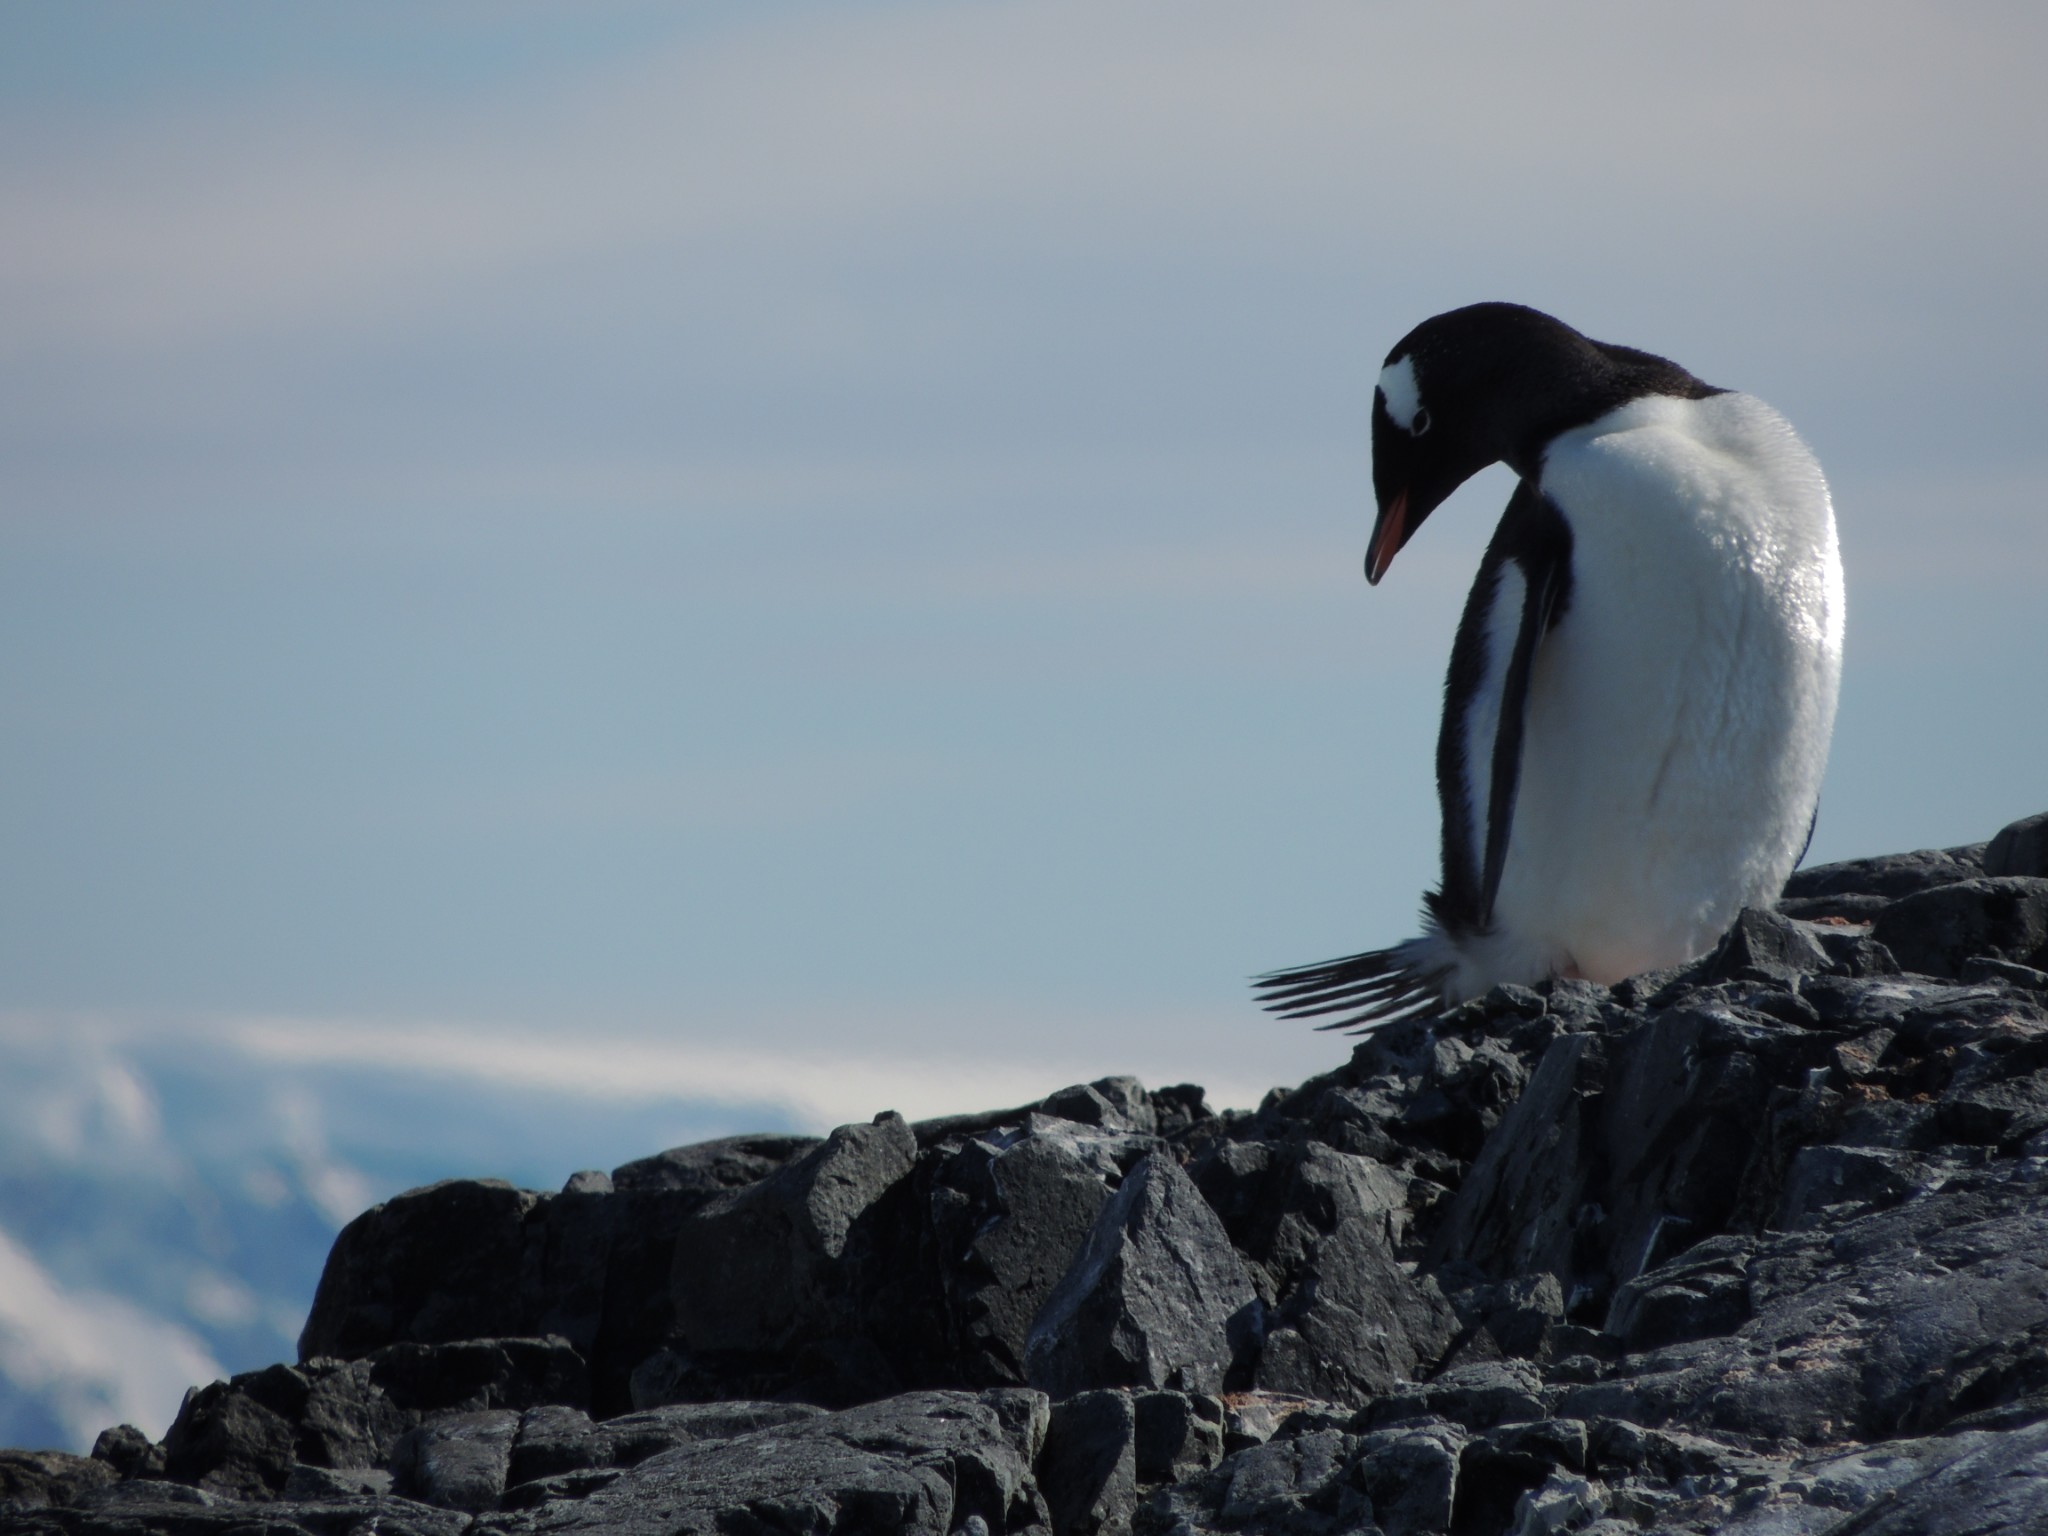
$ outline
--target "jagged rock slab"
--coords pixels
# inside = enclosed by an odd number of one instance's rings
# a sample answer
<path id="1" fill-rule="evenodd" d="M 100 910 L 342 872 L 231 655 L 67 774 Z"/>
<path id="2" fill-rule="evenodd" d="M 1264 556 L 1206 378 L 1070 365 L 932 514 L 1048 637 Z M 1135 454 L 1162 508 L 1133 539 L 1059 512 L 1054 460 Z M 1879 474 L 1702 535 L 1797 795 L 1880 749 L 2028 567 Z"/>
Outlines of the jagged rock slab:
<path id="1" fill-rule="evenodd" d="M 1023 1384 L 1030 1328 L 1131 1167 L 1163 1144 L 1154 1136 L 1032 1112 L 1021 1125 L 974 1135 L 963 1145 L 930 1159 L 926 1184 L 946 1348 L 960 1363 L 965 1385 Z M 1100 1107 L 1081 1100 L 1077 1107 L 1101 1113 L 1107 1104 Z M 1077 1108 L 1071 1089 L 1065 1102 Z"/>
<path id="2" fill-rule="evenodd" d="M 1030 1469 L 1044 1441 L 1048 1412 L 1043 1396 L 1014 1388 L 980 1394 L 920 1393 L 658 1454 L 582 1499 L 484 1519 L 473 1529 L 511 1536 L 547 1532 L 661 1533 L 665 1536 L 718 1536 L 731 1531 L 898 1531 L 917 1536 L 947 1536 L 976 1518 L 993 1534 L 1047 1529 L 1049 1519 Z"/>
<path id="3" fill-rule="evenodd" d="M 1317 1244 L 1300 1271 L 1299 1282 L 1267 1332 L 1255 1378 L 1262 1388 L 1343 1403 L 1362 1403 L 1429 1368 L 1440 1357 L 1456 1331 L 1454 1313 L 1432 1278 L 1417 1282 L 1397 1260 L 1380 1226 L 1356 1216 L 1343 1220 Z"/>
<path id="4" fill-rule="evenodd" d="M 91 1493 L 119 1480 L 120 1474 L 105 1461 L 57 1451 L 0 1450 L 0 1509 L 41 1509 L 72 1504 Z"/>
<path id="5" fill-rule="evenodd" d="M 1060 1397 L 1103 1385 L 1215 1392 L 1248 1365 L 1260 1328 L 1259 1301 L 1246 1266 L 1194 1183 L 1171 1158 L 1152 1153 L 1140 1161 L 1099 1215 L 1082 1249 L 1033 1324 L 1026 1350 L 1027 1373 L 1032 1384 Z"/>

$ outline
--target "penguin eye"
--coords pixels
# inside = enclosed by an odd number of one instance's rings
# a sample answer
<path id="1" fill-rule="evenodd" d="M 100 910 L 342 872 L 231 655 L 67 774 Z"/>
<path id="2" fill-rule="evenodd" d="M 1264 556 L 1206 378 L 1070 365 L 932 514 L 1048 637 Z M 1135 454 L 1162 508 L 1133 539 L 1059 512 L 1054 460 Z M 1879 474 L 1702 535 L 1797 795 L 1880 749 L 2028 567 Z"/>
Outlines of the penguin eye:
<path id="1" fill-rule="evenodd" d="M 1414 416 L 1410 429 L 1411 435 L 1417 437 L 1424 435 L 1429 429 L 1431 425 L 1431 416 L 1426 407 L 1418 407 Z"/>

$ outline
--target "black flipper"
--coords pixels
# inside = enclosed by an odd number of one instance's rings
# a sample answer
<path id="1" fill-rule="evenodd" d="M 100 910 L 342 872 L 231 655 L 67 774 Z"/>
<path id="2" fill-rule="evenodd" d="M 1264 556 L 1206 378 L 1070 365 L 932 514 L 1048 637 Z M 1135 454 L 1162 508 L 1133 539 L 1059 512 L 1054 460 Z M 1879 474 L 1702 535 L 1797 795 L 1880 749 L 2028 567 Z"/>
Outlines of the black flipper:
<path id="1" fill-rule="evenodd" d="M 1529 492 L 1536 509 L 1517 520 L 1514 501 L 1502 523 L 1503 534 L 1513 521 L 1516 547 L 1502 552 L 1520 568 L 1525 581 L 1524 605 L 1513 650 L 1504 676 L 1490 772 L 1486 843 L 1477 918 L 1480 929 L 1490 924 L 1506 859 L 1516 803 L 1531 672 L 1539 643 L 1562 612 L 1569 595 L 1571 538 L 1567 524 L 1546 499 Z"/>
<path id="2" fill-rule="evenodd" d="M 1430 930 L 1454 942 L 1489 926 L 1512 830 L 1532 669 L 1541 639 L 1565 612 L 1570 600 L 1572 534 L 1558 509 L 1525 481 L 1511 497 L 1475 580 L 1452 652 L 1443 732 L 1439 736 L 1437 766 L 1443 817 L 1443 876 L 1440 888 L 1424 897 Z M 1446 972 L 1418 968 L 1416 950 L 1400 946 L 1269 973 L 1253 980 L 1261 1006 L 1285 1018 L 1342 1014 L 1318 1028 L 1368 1030 L 1382 1023 L 1440 1013 Z M 1502 681 L 1488 780 L 1484 850 L 1472 848 L 1464 766 L 1465 710 L 1489 672 L 1488 625 L 1503 566 L 1513 562 L 1524 581 L 1523 607 Z"/>

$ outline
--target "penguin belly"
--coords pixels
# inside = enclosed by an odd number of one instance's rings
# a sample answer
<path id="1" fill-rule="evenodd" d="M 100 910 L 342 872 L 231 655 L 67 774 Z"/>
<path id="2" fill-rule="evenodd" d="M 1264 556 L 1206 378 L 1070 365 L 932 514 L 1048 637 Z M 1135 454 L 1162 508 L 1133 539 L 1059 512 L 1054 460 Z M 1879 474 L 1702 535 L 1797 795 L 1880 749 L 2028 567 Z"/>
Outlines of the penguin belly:
<path id="1" fill-rule="evenodd" d="M 1770 905 L 1801 853 L 1819 792 L 1839 689 L 1843 592 L 1832 510 L 1819 466 L 1782 417 L 1752 397 L 1726 393 L 1695 401 L 1662 396 L 1631 403 L 1551 444 L 1539 484 L 1572 529 L 1572 583 L 1568 607 L 1541 644 L 1532 666 L 1516 811 L 1491 926 L 1503 965 L 1606 982 L 1692 959 L 1710 949 L 1744 905 Z"/>

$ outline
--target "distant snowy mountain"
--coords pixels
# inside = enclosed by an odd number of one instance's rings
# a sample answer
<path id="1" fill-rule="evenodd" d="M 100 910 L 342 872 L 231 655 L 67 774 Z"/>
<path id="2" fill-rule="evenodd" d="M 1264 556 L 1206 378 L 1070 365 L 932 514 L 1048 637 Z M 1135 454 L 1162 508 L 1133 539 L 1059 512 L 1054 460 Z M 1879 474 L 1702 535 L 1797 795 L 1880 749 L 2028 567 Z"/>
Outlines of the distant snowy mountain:
<path id="1" fill-rule="evenodd" d="M 550 1081 L 545 1061 L 525 1073 L 490 1071 L 489 1041 L 428 1061 L 374 1049 L 323 1050 L 315 1026 L 265 1031 L 184 1023 L 89 1022 L 0 1016 L 0 1445 L 87 1449 L 100 1429 L 124 1420 L 161 1435 L 188 1385 L 291 1357 L 328 1248 L 339 1227 L 370 1204 L 400 1190 L 449 1176 L 493 1176 L 548 1189 L 581 1167 L 607 1167 L 670 1145 L 748 1129 L 787 1129 L 812 1118 L 788 1102 L 735 1102 L 728 1082 L 697 1098 L 656 1074 L 639 1083 Z"/>

